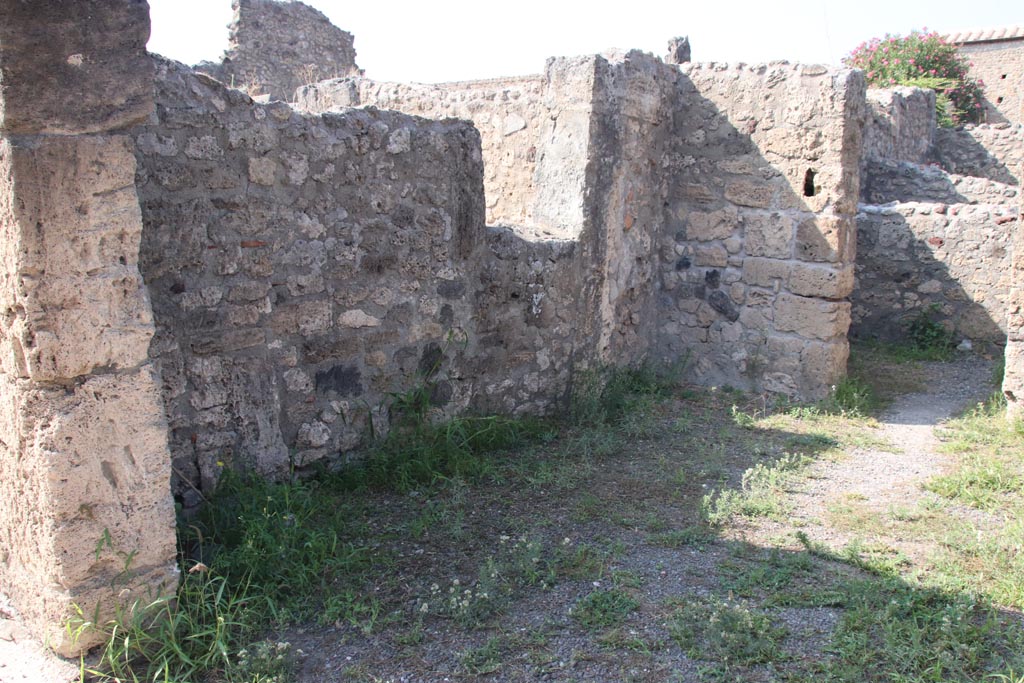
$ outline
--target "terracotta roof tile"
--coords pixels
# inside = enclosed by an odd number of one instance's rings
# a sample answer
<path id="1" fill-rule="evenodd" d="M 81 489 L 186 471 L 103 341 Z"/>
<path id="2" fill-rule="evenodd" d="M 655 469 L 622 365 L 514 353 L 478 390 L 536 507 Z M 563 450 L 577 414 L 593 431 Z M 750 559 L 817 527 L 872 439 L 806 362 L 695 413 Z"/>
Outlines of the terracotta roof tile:
<path id="1" fill-rule="evenodd" d="M 1024 25 L 1016 25 L 1003 27 L 986 29 L 978 29 L 963 31 L 948 34 L 943 37 L 949 42 L 958 44 L 1004 40 L 1024 39 Z"/>

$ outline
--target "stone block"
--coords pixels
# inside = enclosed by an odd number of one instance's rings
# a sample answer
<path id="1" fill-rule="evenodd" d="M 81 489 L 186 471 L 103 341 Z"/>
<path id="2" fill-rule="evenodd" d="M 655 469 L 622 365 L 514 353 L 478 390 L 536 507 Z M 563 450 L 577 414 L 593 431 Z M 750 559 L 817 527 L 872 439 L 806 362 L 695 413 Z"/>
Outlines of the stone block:
<path id="1" fill-rule="evenodd" d="M 0 189 L 18 199 L 0 210 L 12 252 L 10 262 L 15 268 L 3 279 L 8 305 L 19 311 L 9 328 L 15 342 L 14 367 L 6 366 L 5 371 L 43 381 L 72 378 L 84 375 L 99 367 L 120 368 L 136 366 L 146 361 L 153 328 L 149 299 L 137 266 L 142 227 L 139 205 L 134 186 L 135 159 L 126 136 L 38 137 L 17 142 L 0 141 L 0 158 L 5 186 Z"/>
<path id="2" fill-rule="evenodd" d="M 747 180 L 738 180 L 727 184 L 725 191 L 725 198 L 730 201 L 740 206 L 755 208 L 772 208 L 774 190 L 772 186 L 764 183 Z"/>
<path id="3" fill-rule="evenodd" d="M 716 244 L 710 245 L 702 245 L 695 248 L 694 255 L 694 261 L 697 266 L 719 268 L 725 268 L 728 264 L 728 254 L 724 247 Z"/>
<path id="4" fill-rule="evenodd" d="M 779 281 L 787 281 L 790 273 L 790 262 L 766 258 L 746 258 L 743 265 L 743 280 L 749 285 L 764 287 L 770 287 Z"/>
<path id="5" fill-rule="evenodd" d="M 807 261 L 836 263 L 841 262 L 851 262 L 855 259 L 856 243 L 856 229 L 852 216 L 818 215 L 801 221 L 797 227 L 795 252 L 797 258 Z"/>
<path id="6" fill-rule="evenodd" d="M 800 356 L 803 374 L 802 395 L 812 400 L 822 400 L 829 395 L 833 387 L 845 377 L 849 352 L 849 345 L 845 339 L 828 342 L 811 341 L 804 348 Z"/>
<path id="7" fill-rule="evenodd" d="M 2 0 L 0 6 L 0 81 L 3 85 L 0 101 L 0 131 L 12 134 L 70 134 L 100 132 L 123 128 L 145 119 L 153 111 L 153 64 L 146 50 L 150 27 L 148 3 L 144 0 L 48 0 L 44 2 L 25 2 L 21 0 Z"/>
<path id="8" fill-rule="evenodd" d="M 777 331 L 794 333 L 809 339 L 830 340 L 846 336 L 850 322 L 850 303 L 824 300 L 780 293 L 774 304 L 774 326 Z"/>
<path id="9" fill-rule="evenodd" d="M 101 619 L 111 618 L 116 607 L 137 598 L 145 600 L 176 589 L 178 577 L 175 553 L 175 513 L 169 492 L 170 468 L 166 420 L 156 375 L 149 367 L 129 373 L 92 376 L 70 390 L 7 378 L 0 387 L 5 444 L 0 452 L 0 478 L 13 486 L 0 504 L 0 542 L 8 557 L 0 566 L 0 582 L 19 608 L 23 618 L 59 652 L 68 656 L 97 643 L 96 636 L 87 632 L 82 640 L 74 644 L 62 626 L 76 604 L 90 617 L 97 608 Z M 127 573 L 123 554 L 133 555 Z"/>
<path id="10" fill-rule="evenodd" d="M 742 217 L 745 239 L 744 246 L 748 256 L 755 256 L 788 259 L 792 257 L 793 245 L 793 221 L 789 216 L 776 212 L 769 213 L 743 212 Z"/>
<path id="11" fill-rule="evenodd" d="M 728 238 L 736 231 L 739 220 L 738 211 L 733 207 L 710 212 L 693 211 L 687 218 L 686 237 L 691 240 L 708 241 Z"/>
<path id="12" fill-rule="evenodd" d="M 807 297 L 817 297 L 829 299 L 839 299 L 848 297 L 853 289 L 855 279 L 853 266 L 838 267 L 800 263 L 795 263 L 791 266 L 787 287 L 791 293 Z"/>

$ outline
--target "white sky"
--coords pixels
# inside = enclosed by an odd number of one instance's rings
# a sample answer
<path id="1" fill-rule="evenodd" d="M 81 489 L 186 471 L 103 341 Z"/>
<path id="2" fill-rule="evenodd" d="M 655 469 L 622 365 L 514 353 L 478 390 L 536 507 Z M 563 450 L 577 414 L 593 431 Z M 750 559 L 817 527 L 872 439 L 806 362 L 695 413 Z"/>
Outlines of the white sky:
<path id="1" fill-rule="evenodd" d="M 1019 24 L 1024 24 L 1024 4 L 1019 0 L 772 0 L 716 2 L 634 0 L 612 3 L 571 0 L 517 0 L 513 2 L 428 1 L 305 0 L 355 36 L 357 62 L 369 77 L 379 80 L 432 82 L 540 73 L 547 57 L 596 53 L 610 48 L 639 49 L 663 56 L 669 37 L 689 35 L 695 61 L 762 62 L 780 59 L 809 63 L 836 63 L 861 41 L 888 33 L 904 34 L 925 27 L 943 32 Z M 149 50 L 188 63 L 219 59 L 227 43 L 227 25 L 231 19 L 230 0 L 150 0 L 153 29 Z"/>

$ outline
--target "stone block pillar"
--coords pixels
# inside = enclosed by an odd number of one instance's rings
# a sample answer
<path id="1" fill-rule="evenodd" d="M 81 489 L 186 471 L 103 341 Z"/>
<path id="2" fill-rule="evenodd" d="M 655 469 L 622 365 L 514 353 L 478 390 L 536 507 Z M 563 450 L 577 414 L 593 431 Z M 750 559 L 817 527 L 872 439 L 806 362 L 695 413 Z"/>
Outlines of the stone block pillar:
<path id="1" fill-rule="evenodd" d="M 1024 199 L 1018 211 L 1017 220 L 1010 223 L 1013 231 L 1011 265 L 1011 281 L 1007 309 L 1007 343 L 1005 351 L 1005 372 L 1002 388 L 1007 401 L 1007 417 L 1012 420 L 1024 417 Z M 1024 166 L 1020 176 L 1024 179 Z"/>
<path id="2" fill-rule="evenodd" d="M 144 51 L 149 32 L 148 4 L 143 0 L 54 0 L 43 3 L 0 0 L 0 321 L 0 479 L 6 491 L 0 499 L 0 590 L 9 596 L 29 629 L 63 655 L 72 655 L 97 643 L 94 633 L 72 642 L 63 627 L 76 606 L 90 617 L 109 618 L 117 606 L 175 589 L 178 580 L 166 418 L 148 348 L 154 329 L 150 301 L 137 266 L 142 218 L 134 184 L 135 162 L 130 138 L 116 132 L 145 118 L 153 110 L 151 61 Z"/>

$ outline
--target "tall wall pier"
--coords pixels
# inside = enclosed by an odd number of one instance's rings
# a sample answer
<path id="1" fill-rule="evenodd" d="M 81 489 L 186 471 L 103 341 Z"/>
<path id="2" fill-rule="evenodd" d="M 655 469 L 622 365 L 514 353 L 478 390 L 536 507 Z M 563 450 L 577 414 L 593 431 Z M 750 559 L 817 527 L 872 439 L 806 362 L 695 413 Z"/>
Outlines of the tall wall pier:
<path id="1" fill-rule="evenodd" d="M 177 588 L 174 509 L 169 487 L 170 457 L 160 379 L 147 353 L 154 331 L 150 301 L 137 265 L 142 224 L 135 187 L 133 140 L 122 132 L 152 111 L 152 64 L 144 49 L 149 32 L 148 5 L 136 0 L 100 0 L 35 3 L 0 1 L 0 79 L 3 83 L 0 130 L 0 257 L 5 262 L 0 278 L 0 475 L 5 491 L 0 502 L 0 589 L 8 595 L 27 626 L 61 653 L 71 655 L 96 643 L 94 632 L 74 642 L 63 626 L 78 608 L 89 618 L 108 619 L 117 607 Z"/>

